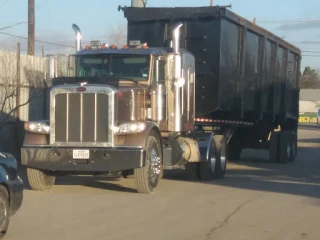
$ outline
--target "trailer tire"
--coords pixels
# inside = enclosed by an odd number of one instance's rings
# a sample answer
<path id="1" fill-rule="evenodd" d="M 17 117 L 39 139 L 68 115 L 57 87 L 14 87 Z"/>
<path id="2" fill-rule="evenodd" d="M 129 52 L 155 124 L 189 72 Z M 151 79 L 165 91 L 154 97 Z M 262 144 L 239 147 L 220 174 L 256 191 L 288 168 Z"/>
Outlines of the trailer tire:
<path id="1" fill-rule="evenodd" d="M 199 169 L 200 179 L 203 181 L 209 181 L 213 179 L 220 179 L 224 177 L 226 170 L 226 144 L 225 139 L 223 135 L 214 135 L 213 138 L 213 143 L 211 147 L 208 162 L 200 162 L 199 165 Z"/>
<path id="2" fill-rule="evenodd" d="M 293 160 L 293 150 L 292 152 L 293 145 L 292 147 L 293 139 L 293 135 L 291 131 L 282 131 L 281 133 L 280 131 L 279 144 L 279 151 L 280 163 L 287 164 L 285 163 L 292 162 Z"/>
<path id="3" fill-rule="evenodd" d="M 51 176 L 46 174 L 42 171 L 36 169 L 28 168 L 27 169 L 27 176 L 30 187 L 34 190 L 39 191 L 45 191 L 51 189 L 55 182 L 56 177 L 55 176 Z"/>
<path id="4" fill-rule="evenodd" d="M 280 132 L 272 132 L 270 137 L 269 144 L 269 159 L 273 162 L 280 162 L 279 153 L 279 140 Z"/>
<path id="5" fill-rule="evenodd" d="M 293 132 L 291 132 L 291 139 L 290 137 L 291 143 L 291 153 L 290 162 L 294 162 L 296 158 L 297 154 L 297 135 Z"/>
<path id="6" fill-rule="evenodd" d="M 137 191 L 140 193 L 150 194 L 154 192 L 158 184 L 160 177 L 162 161 L 161 147 L 159 137 L 157 133 L 153 131 L 151 131 L 147 139 L 146 156 L 146 162 L 144 167 L 140 168 L 134 169 L 134 175 L 136 186 Z"/>
<path id="7" fill-rule="evenodd" d="M 227 145 L 227 156 L 226 156 L 228 161 L 235 161 L 239 160 L 241 155 L 242 149 L 239 142 L 234 140 L 233 141 L 231 140 L 230 144 Z"/>
<path id="8" fill-rule="evenodd" d="M 199 169 L 199 163 L 197 162 L 189 162 L 185 164 L 185 170 L 190 180 L 195 181 L 196 181 L 200 180 Z"/>

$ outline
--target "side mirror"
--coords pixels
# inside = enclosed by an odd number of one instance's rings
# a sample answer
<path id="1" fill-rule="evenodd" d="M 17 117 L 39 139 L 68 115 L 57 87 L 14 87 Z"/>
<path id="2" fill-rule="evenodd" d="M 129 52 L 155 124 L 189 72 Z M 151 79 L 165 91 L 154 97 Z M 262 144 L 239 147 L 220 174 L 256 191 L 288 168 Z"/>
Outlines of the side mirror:
<path id="1" fill-rule="evenodd" d="M 174 84 L 175 87 L 180 88 L 185 84 L 185 79 L 183 78 L 177 78 L 179 79 L 175 79 Z"/>

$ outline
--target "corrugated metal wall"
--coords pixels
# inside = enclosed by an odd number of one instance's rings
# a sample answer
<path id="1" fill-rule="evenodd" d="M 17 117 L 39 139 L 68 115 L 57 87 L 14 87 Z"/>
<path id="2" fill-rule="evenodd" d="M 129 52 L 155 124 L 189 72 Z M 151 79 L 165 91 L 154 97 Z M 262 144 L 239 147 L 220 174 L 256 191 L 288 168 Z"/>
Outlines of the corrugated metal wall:
<path id="1" fill-rule="evenodd" d="M 20 150 L 24 137 L 23 122 L 29 120 L 42 120 L 48 118 L 48 112 L 46 107 L 48 102 L 48 91 L 45 87 L 49 80 L 49 69 L 50 60 L 46 58 L 34 56 L 20 55 L 19 53 L 0 51 L 0 151 L 8 152 L 16 156 L 18 160 L 20 157 Z M 68 62 L 65 57 L 60 62 L 59 57 L 55 60 L 56 76 L 66 76 L 68 72 Z M 14 111 L 17 105 L 22 105 L 18 111 Z M 19 116 L 20 122 L 17 121 Z"/>

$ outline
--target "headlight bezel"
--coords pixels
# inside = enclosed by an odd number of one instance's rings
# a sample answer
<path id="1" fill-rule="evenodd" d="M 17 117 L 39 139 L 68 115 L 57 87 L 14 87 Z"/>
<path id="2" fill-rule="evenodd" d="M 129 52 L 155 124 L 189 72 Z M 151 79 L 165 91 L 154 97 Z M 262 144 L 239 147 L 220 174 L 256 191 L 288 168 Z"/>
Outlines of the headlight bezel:
<path id="1" fill-rule="evenodd" d="M 139 133 L 145 131 L 145 130 L 147 126 L 146 122 L 124 122 L 126 123 L 122 123 L 117 126 L 116 125 L 113 129 L 115 135 L 121 135 L 134 134 Z"/>

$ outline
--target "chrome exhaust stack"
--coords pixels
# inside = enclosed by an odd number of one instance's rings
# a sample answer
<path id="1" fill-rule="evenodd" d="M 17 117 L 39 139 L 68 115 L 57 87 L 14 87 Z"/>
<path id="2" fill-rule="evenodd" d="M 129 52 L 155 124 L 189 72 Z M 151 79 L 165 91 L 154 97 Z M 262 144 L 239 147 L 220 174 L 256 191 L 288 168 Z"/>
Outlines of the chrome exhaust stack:
<path id="1" fill-rule="evenodd" d="M 73 24 L 72 27 L 73 31 L 74 29 L 75 35 L 75 39 L 76 39 L 75 41 L 76 51 L 80 51 L 81 49 L 81 36 L 82 38 L 80 28 L 75 24 Z"/>
<path id="2" fill-rule="evenodd" d="M 180 52 L 180 29 L 183 25 L 182 23 L 178 23 L 174 28 L 172 33 L 173 41 L 172 46 L 173 44 L 174 60 L 174 131 L 178 131 L 176 132 L 182 131 L 181 117 L 182 115 L 182 102 L 181 98 L 182 92 L 182 88 L 185 82 L 182 75 L 182 64 Z"/>

